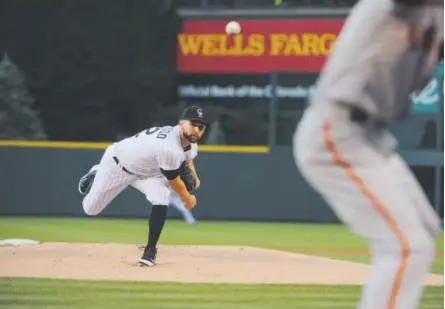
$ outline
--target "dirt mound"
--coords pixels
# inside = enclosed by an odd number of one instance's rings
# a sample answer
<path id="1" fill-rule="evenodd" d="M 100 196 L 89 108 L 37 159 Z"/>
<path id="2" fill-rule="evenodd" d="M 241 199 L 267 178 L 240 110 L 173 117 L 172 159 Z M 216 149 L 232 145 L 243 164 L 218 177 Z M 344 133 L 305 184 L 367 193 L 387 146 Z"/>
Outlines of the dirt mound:
<path id="1" fill-rule="evenodd" d="M 101 280 L 192 282 L 197 283 L 247 283 L 251 284 L 264 283 L 313 284 L 362 284 L 367 281 L 370 266 L 362 264 L 272 250 L 249 247 L 219 246 L 160 246 L 158 254 L 158 265 L 151 268 L 142 268 L 135 265 L 141 253 L 136 245 L 111 244 L 63 243 L 43 243 L 43 244 L 14 247 L 0 247 L 0 277 L 32 277 Z M 428 285 L 444 285 L 444 277 L 439 275 L 429 275 L 426 281 Z"/>

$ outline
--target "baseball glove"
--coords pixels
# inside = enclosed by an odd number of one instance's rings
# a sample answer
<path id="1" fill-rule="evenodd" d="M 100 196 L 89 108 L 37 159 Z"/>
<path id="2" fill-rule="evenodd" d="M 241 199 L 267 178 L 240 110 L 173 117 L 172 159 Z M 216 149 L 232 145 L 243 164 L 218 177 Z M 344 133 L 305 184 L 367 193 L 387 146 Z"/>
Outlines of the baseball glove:
<path id="1" fill-rule="evenodd" d="M 186 162 L 185 162 L 181 165 L 180 170 L 180 177 L 181 179 L 184 183 L 188 191 L 189 192 L 193 192 L 196 188 L 196 182 L 194 177 L 193 176 L 192 172 L 188 166 Z"/>

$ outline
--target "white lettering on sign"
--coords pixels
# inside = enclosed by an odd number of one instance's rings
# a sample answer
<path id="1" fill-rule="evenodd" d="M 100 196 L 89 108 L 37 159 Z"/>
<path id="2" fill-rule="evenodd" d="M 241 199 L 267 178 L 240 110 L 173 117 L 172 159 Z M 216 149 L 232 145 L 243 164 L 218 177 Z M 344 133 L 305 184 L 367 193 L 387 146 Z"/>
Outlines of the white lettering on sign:
<path id="1" fill-rule="evenodd" d="M 236 86 L 231 85 L 227 86 L 208 85 L 204 86 L 190 85 L 182 85 L 178 87 L 178 95 L 182 98 L 257 98 L 271 98 L 273 93 L 273 88 L 271 85 L 263 86 L 248 85 Z M 307 86 L 298 85 L 289 87 L 281 86 L 276 86 L 276 94 L 278 98 L 307 98 L 313 90 L 314 86 Z"/>

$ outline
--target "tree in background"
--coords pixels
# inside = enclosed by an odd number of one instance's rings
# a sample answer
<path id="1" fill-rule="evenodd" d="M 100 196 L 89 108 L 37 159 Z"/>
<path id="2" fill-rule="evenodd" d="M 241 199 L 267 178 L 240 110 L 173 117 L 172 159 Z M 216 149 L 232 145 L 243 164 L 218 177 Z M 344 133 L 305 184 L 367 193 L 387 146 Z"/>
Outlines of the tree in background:
<path id="1" fill-rule="evenodd" d="M 34 100 L 27 91 L 25 84 L 25 78 L 18 68 L 9 58 L 6 53 L 0 63 L 0 139 L 14 139 L 37 140 L 46 140 L 47 138 L 37 112 L 33 108 Z"/>

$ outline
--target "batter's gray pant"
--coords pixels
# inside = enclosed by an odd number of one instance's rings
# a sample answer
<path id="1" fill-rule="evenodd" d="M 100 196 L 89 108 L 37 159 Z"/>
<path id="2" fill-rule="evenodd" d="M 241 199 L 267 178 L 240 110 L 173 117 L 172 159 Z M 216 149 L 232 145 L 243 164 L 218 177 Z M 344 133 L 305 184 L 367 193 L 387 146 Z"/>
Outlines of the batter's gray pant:
<path id="1" fill-rule="evenodd" d="M 298 127 L 293 139 L 294 155 L 298 168 L 308 182 L 326 201 L 342 221 L 354 232 L 368 240 L 372 256 L 372 269 L 368 283 L 364 288 L 362 297 L 358 309 L 418 309 L 418 303 L 422 293 L 424 280 L 435 255 L 435 238 L 440 231 L 440 221 L 412 173 L 395 150 L 393 136 L 385 129 L 379 129 L 368 124 L 351 121 L 351 108 L 332 102 L 322 102 L 327 104 L 309 107 Z"/>

